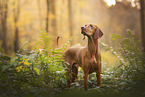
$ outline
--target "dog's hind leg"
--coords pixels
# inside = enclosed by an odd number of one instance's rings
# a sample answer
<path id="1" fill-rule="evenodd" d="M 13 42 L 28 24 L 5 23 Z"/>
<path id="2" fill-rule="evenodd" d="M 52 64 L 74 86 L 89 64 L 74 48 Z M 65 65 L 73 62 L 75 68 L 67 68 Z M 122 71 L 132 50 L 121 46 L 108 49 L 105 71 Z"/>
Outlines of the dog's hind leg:
<path id="1" fill-rule="evenodd" d="M 78 71 L 78 67 L 74 64 L 77 64 L 73 62 L 69 62 L 72 63 L 66 66 L 68 66 L 66 74 L 67 74 L 67 87 L 69 88 L 72 82 L 74 82 L 77 77 Z"/>
<path id="2" fill-rule="evenodd" d="M 72 74 L 71 83 L 75 81 L 76 78 L 77 80 L 78 68 L 77 64 L 75 64 L 75 62 L 72 66 Z"/>

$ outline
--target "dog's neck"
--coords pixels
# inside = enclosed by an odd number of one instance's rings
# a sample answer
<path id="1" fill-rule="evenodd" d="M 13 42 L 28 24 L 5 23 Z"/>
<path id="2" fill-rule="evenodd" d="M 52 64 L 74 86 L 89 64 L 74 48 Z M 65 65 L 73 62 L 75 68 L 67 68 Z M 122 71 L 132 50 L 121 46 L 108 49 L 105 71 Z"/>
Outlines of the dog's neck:
<path id="1" fill-rule="evenodd" d="M 98 54 L 98 40 L 96 40 L 91 36 L 89 37 L 88 38 L 88 45 L 87 43 L 88 52 L 90 53 L 91 57 L 96 55 L 97 52 Z"/>

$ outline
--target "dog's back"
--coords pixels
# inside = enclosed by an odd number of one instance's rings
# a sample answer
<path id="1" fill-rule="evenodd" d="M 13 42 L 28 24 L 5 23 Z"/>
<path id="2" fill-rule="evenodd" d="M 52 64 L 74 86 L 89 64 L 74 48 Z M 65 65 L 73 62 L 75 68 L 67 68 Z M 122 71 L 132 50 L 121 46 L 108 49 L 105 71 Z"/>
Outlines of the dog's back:
<path id="1" fill-rule="evenodd" d="M 65 61 L 69 63 L 69 65 L 76 64 L 82 65 L 81 64 L 81 53 L 84 48 L 85 47 L 71 47 L 65 51 L 64 56 Z"/>

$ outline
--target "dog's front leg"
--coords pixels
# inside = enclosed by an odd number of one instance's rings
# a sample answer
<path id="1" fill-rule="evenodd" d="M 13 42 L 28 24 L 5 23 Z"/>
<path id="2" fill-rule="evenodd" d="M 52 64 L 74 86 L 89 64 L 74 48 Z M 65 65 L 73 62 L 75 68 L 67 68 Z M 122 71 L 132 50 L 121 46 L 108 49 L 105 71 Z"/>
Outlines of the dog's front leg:
<path id="1" fill-rule="evenodd" d="M 88 73 L 85 73 L 84 71 L 84 77 L 83 75 L 84 79 L 84 88 L 86 92 L 88 89 Z"/>
<path id="2" fill-rule="evenodd" d="M 101 84 L 101 73 L 99 71 L 97 74 L 96 72 L 97 82 L 97 86 L 100 86 Z"/>
<path id="3" fill-rule="evenodd" d="M 97 86 L 100 86 L 101 84 L 101 61 L 99 60 L 97 60 L 98 65 L 97 66 L 98 69 L 96 73 L 97 81 Z"/>

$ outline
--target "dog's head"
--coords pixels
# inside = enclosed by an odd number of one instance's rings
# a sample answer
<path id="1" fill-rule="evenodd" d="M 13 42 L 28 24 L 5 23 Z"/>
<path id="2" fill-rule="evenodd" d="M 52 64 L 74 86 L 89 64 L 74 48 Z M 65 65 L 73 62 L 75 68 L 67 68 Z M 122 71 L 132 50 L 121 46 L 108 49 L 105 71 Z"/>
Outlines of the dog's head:
<path id="1" fill-rule="evenodd" d="M 82 27 L 81 28 L 81 32 L 83 35 L 88 37 L 88 39 L 91 35 L 95 40 L 103 36 L 103 32 L 99 29 L 100 28 L 93 24 L 88 24 Z"/>

